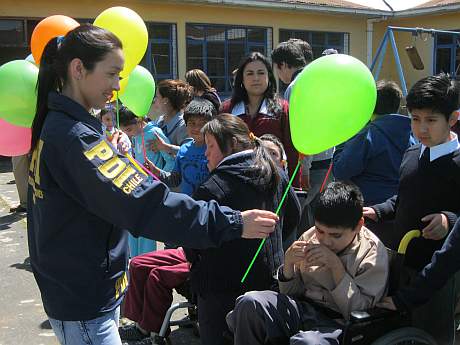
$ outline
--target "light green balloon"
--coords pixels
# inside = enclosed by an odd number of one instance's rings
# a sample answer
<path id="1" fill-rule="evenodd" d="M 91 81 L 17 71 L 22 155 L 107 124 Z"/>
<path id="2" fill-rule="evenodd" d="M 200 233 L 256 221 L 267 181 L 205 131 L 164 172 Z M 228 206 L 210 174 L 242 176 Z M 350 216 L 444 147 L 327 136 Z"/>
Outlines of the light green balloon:
<path id="1" fill-rule="evenodd" d="M 344 142 L 353 136 L 366 125 L 373 113 L 376 101 L 376 87 L 374 79 L 368 68 L 360 60 L 348 55 L 334 54 L 319 58 L 308 65 L 296 78 L 290 98 L 290 127 L 293 144 L 298 151 L 307 154 L 316 154 Z"/>
<path id="2" fill-rule="evenodd" d="M 130 72 L 128 83 L 124 92 L 119 98 L 127 108 L 131 110 L 137 117 L 143 117 L 147 115 L 155 94 L 155 82 L 153 77 L 149 71 L 138 64 L 131 73 Z"/>
<path id="3" fill-rule="evenodd" d="M 31 127 L 35 114 L 37 97 L 35 88 L 38 78 L 38 68 L 33 64 L 25 60 L 15 60 L 5 64 L 0 67 L 0 118 L 11 124 L 23 127 Z"/>

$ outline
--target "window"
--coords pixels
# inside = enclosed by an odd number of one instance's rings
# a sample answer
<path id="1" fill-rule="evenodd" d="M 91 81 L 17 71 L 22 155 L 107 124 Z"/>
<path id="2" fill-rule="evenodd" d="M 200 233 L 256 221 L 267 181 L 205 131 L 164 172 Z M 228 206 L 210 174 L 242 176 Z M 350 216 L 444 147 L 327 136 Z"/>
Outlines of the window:
<path id="1" fill-rule="evenodd" d="M 330 48 L 334 48 L 340 53 L 349 54 L 349 34 L 341 32 L 332 32 L 312 31 L 296 30 L 280 29 L 279 35 L 280 37 L 280 42 L 286 41 L 291 38 L 296 38 L 301 39 L 308 42 L 312 47 L 314 59 L 315 58 L 321 57 L 324 50 Z"/>
<path id="2" fill-rule="evenodd" d="M 272 46 L 272 33 L 271 28 L 259 27 L 248 27 L 221 25 L 195 24 L 186 24 L 187 48 L 186 52 L 187 58 L 187 70 L 198 68 L 203 70 L 210 78 L 213 85 L 223 97 L 231 94 L 232 86 L 232 73 L 238 66 L 242 57 L 253 51 L 258 51 L 265 55 L 271 52 Z"/>
<path id="3" fill-rule="evenodd" d="M 448 73 L 454 77 L 456 77 L 459 75 L 460 61 L 460 49 L 457 48 L 460 46 L 460 36 L 448 34 L 439 33 L 435 33 L 434 65 L 433 68 L 436 74 L 443 72 Z M 458 32 L 460 30 L 454 30 Z"/>
<path id="4" fill-rule="evenodd" d="M 2 19 L 0 22 L 0 47 L 17 46 L 27 46 L 26 40 L 25 33 L 25 21 L 23 20 Z"/>
<path id="5" fill-rule="evenodd" d="M 141 64 L 148 69 L 149 69 L 157 82 L 166 79 L 177 79 L 177 38 L 176 25 L 167 23 L 147 23 L 149 38 L 147 50 Z"/>
<path id="6" fill-rule="evenodd" d="M 25 59 L 30 52 L 29 45 L 26 35 L 26 29 L 27 21 L 23 19 L 0 19 L 0 65 L 16 59 Z"/>

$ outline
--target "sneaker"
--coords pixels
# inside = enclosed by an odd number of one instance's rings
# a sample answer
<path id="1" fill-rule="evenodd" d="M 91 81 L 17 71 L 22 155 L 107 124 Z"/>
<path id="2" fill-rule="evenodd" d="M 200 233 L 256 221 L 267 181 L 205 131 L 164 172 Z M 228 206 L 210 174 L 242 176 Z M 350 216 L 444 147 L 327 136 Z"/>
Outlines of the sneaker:
<path id="1" fill-rule="evenodd" d="M 121 340 L 128 341 L 138 341 L 142 340 L 146 338 L 150 338 L 148 334 L 145 334 L 140 331 L 136 326 L 137 325 L 132 324 L 127 326 L 119 327 L 119 329 L 118 329 Z"/>

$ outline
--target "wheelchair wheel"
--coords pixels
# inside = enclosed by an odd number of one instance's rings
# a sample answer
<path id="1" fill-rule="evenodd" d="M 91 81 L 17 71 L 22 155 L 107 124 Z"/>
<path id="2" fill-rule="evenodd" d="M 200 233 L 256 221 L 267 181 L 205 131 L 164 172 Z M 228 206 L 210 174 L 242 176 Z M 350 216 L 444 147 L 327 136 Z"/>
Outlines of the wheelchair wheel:
<path id="1" fill-rule="evenodd" d="M 411 327 L 406 327 L 394 330 L 387 334 L 379 338 L 370 345 L 437 345 L 437 344 L 433 337 L 424 331 L 420 329 Z"/>

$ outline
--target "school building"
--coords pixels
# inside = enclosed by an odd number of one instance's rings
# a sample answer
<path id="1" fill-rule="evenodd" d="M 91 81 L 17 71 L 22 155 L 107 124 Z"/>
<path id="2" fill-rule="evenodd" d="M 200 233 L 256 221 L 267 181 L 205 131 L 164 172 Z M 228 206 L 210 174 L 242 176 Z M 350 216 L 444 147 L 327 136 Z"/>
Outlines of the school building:
<path id="1" fill-rule="evenodd" d="M 114 6 L 125 6 L 137 12 L 145 20 L 149 33 L 149 45 L 142 64 L 151 70 L 157 80 L 168 78 L 183 78 L 186 71 L 193 68 L 201 68 L 210 76 L 214 85 L 221 94 L 231 93 L 231 75 L 242 56 L 251 51 L 259 51 L 268 55 L 278 43 L 292 37 L 304 39 L 312 45 L 315 57 L 319 57 L 325 48 L 334 48 L 343 53 L 352 55 L 369 65 L 388 26 L 432 28 L 442 30 L 460 30 L 460 1 L 435 0 L 404 10 L 381 9 L 341 0 L 128 0 L 121 1 L 95 0 L 1 0 L 0 13 L 0 64 L 16 59 L 24 59 L 30 52 L 30 37 L 35 26 L 42 18 L 55 14 L 67 15 L 81 22 L 92 22 L 97 15 L 105 9 Z M 395 32 L 395 41 L 408 87 L 421 77 L 442 71 L 456 75 L 459 64 L 460 50 L 458 46 L 460 38 L 442 33 L 423 32 L 415 36 L 408 32 Z M 379 78 L 399 80 L 391 46 L 389 44 Z M 423 70 L 413 69 L 405 50 L 406 46 L 416 46 L 424 66 Z"/>

